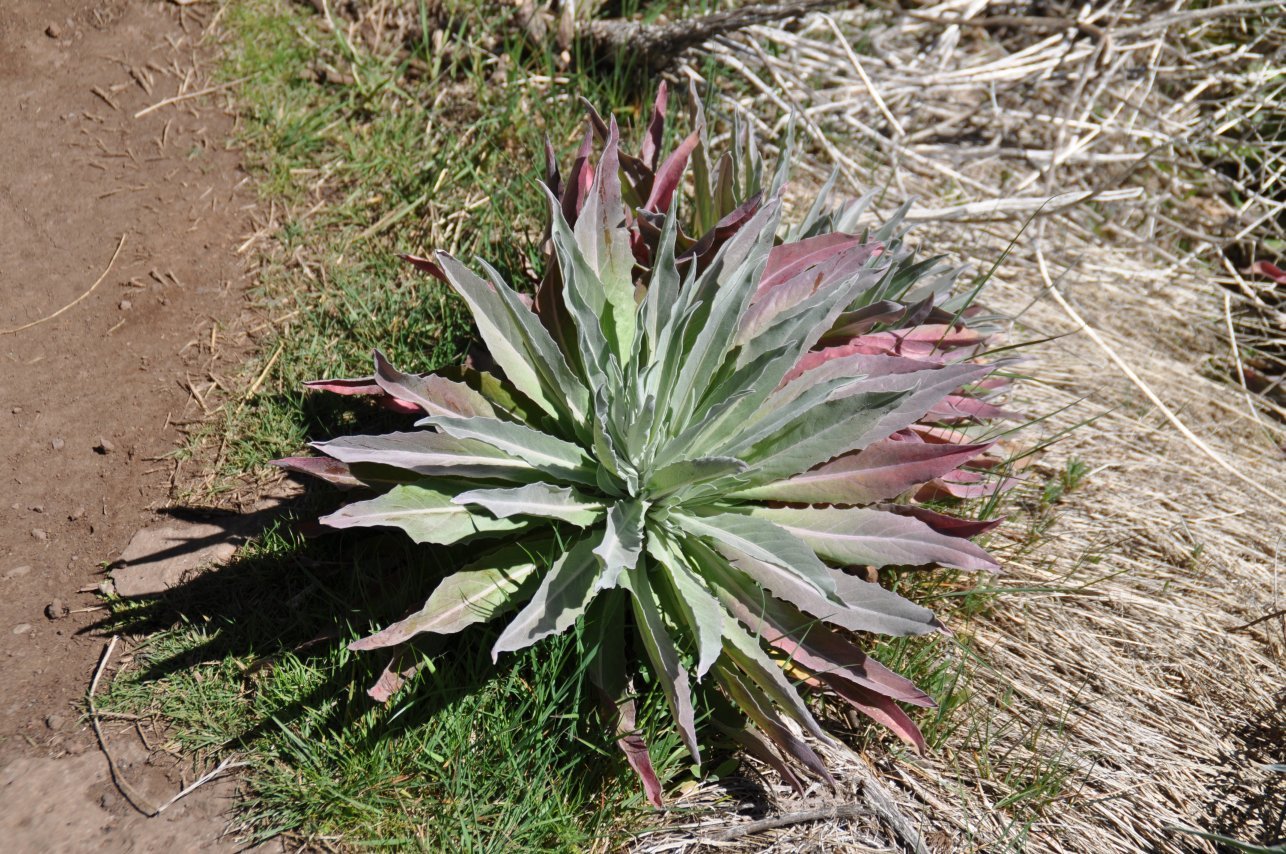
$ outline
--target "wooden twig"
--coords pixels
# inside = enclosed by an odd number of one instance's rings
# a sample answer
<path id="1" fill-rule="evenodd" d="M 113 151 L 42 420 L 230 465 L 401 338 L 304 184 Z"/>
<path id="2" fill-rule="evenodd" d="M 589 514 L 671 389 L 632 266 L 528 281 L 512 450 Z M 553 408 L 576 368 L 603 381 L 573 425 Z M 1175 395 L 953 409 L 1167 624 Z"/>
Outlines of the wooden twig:
<path id="1" fill-rule="evenodd" d="M 91 723 L 101 748 L 107 760 L 111 777 L 118 790 L 131 806 L 143 815 L 150 817 L 155 816 L 159 811 L 152 806 L 128 784 L 118 767 L 108 745 L 106 737 L 102 730 L 99 715 L 95 703 L 96 692 L 101 676 L 110 660 L 119 639 L 118 636 L 113 636 L 105 648 L 90 685 L 87 697 L 87 702 Z"/>
<path id="2" fill-rule="evenodd" d="M 783 814 L 732 826 L 720 831 L 704 836 L 702 840 L 717 841 L 729 841 L 769 830 L 798 824 L 841 819 L 853 819 L 873 815 L 872 810 L 859 804 L 837 804 L 837 805 Z"/>
<path id="3" fill-rule="evenodd" d="M 13 328 L 0 330 L 0 335 L 6 335 L 20 332 L 57 317 L 88 297 L 106 278 L 118 256 L 125 242 L 125 234 L 122 234 L 106 268 L 90 288 L 74 300 L 51 314 L 26 324 Z"/>
<path id="4" fill-rule="evenodd" d="M 136 119 L 166 106 L 217 92 L 240 84 L 250 79 L 249 75 L 234 80 L 204 88 L 199 90 L 170 97 L 155 103 L 135 113 L 134 118 Z"/>

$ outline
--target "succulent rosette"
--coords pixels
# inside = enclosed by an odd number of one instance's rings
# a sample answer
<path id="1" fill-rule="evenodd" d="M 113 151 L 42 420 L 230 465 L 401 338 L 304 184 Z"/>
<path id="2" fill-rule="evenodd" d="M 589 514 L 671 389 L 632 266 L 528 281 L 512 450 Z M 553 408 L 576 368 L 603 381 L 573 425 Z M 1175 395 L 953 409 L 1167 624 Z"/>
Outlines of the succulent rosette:
<path id="1" fill-rule="evenodd" d="M 929 565 L 991 571 L 997 563 L 971 539 L 994 524 L 956 518 L 926 507 L 917 499 L 984 494 L 997 488 L 989 444 L 970 438 L 1005 412 L 990 401 L 1005 385 L 982 353 L 1002 324 L 954 292 L 955 272 L 905 250 L 897 219 L 870 233 L 857 227 L 868 199 L 829 208 L 830 184 L 795 225 L 781 222 L 788 150 L 770 176 L 747 127 L 734 130 L 732 150 L 715 158 L 698 98 L 692 97 L 693 132 L 662 158 L 667 96 L 663 87 L 637 156 L 621 152 L 616 125 L 592 114 L 584 143 L 565 177 L 548 156 L 548 264 L 533 300 L 526 299 L 482 260 L 476 270 L 445 253 L 409 260 L 451 286 L 472 313 L 488 364 L 425 375 L 398 371 L 377 352 L 373 377 L 314 383 L 326 390 L 379 395 L 395 408 L 421 416 L 410 430 L 314 443 L 323 456 L 280 460 L 283 466 L 373 494 L 321 519 L 332 528 L 397 527 L 423 545 L 472 544 L 477 560 L 441 581 L 420 611 L 350 645 L 355 651 L 400 645 L 423 633 L 448 634 L 489 619 L 505 621 L 492 655 L 523 649 L 582 621 L 589 675 L 617 713 L 619 742 L 655 804 L 662 796 L 644 744 L 633 730 L 635 681 L 645 677 L 661 686 L 685 746 L 700 763 L 692 680 L 710 680 L 743 717 L 729 730 L 738 743 L 800 786 L 802 772 L 830 779 L 817 753 L 788 721 L 824 744 L 832 741 L 804 700 L 807 692 L 835 696 L 921 749 L 924 739 L 902 705 L 932 706 L 931 697 L 864 653 L 860 634 L 917 635 L 942 628 L 930 611 L 870 580 L 865 568 Z"/>

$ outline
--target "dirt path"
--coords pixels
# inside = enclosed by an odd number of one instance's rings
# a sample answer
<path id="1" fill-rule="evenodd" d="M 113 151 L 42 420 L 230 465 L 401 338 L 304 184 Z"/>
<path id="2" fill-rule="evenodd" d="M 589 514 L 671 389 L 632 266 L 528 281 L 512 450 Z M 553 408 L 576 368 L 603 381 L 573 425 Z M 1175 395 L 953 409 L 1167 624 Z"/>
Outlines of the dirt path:
<path id="1" fill-rule="evenodd" d="M 40 319 L 84 294 L 106 268 L 123 237 L 119 255 L 98 288 L 57 318 L 0 337 L 0 455 L 6 466 L 0 521 L 0 827 L 5 851 L 136 851 L 209 849 L 221 829 L 226 801 L 205 792 L 148 821 L 118 796 L 90 731 L 79 723 L 80 702 L 103 647 L 103 638 L 86 630 L 98 616 L 92 588 L 103 580 L 101 564 L 114 558 L 166 497 L 173 464 L 157 459 L 175 447 L 177 422 L 196 410 L 185 385 L 229 368 L 217 362 L 217 334 L 243 310 L 243 276 L 236 253 L 249 200 L 235 153 L 224 150 L 232 121 L 208 98 L 186 99 L 135 118 L 137 112 L 164 99 L 206 86 L 195 66 L 201 32 L 191 15 L 172 4 L 137 0 L 5 0 L 0 9 L 0 328 L 6 331 Z M 176 792 L 183 771 L 148 755 L 131 732 L 118 736 L 125 775 L 156 802 Z"/>

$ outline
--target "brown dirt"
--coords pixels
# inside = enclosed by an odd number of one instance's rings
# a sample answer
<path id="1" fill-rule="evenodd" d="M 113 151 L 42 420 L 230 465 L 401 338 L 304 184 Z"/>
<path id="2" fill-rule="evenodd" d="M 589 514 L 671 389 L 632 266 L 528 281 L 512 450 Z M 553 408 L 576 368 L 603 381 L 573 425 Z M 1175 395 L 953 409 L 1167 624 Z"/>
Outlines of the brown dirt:
<path id="1" fill-rule="evenodd" d="M 184 100 L 135 119 L 136 112 L 165 98 L 206 86 L 198 67 L 201 31 L 192 13 L 173 4 L 124 0 L 6 0 L 0 7 L 0 228 L 0 328 L 7 331 L 43 317 L 81 296 L 103 272 L 123 234 L 125 243 L 109 273 L 89 296 L 54 319 L 0 337 L 0 455 L 7 467 L 0 521 L 0 823 L 7 851 L 146 851 L 211 849 L 225 824 L 225 802 L 209 786 L 153 820 L 129 809 L 109 780 L 106 762 L 81 717 L 81 704 L 105 640 L 89 628 L 101 616 L 93 590 L 103 579 L 102 564 L 113 559 L 166 499 L 175 465 L 162 457 L 176 446 L 176 422 L 200 413 L 186 386 L 220 372 L 218 335 L 243 309 L 243 274 L 237 253 L 248 200 L 236 153 L 225 146 L 233 121 L 209 97 Z M 115 735 L 130 782 L 159 802 L 178 791 L 186 766 L 148 756 L 132 733 Z M 59 620 L 45 614 L 56 599 L 72 612 Z"/>

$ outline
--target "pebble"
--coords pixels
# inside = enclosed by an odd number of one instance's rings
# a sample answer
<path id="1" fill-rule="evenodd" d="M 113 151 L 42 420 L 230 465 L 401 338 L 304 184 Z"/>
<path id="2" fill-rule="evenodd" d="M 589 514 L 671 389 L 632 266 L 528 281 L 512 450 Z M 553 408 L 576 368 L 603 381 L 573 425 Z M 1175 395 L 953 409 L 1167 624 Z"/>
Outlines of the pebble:
<path id="1" fill-rule="evenodd" d="M 63 716 L 56 714 L 51 714 L 45 717 L 45 724 L 48 729 L 52 731 L 58 731 L 64 726 L 65 720 Z"/>
<path id="2" fill-rule="evenodd" d="M 52 448 L 56 451 L 61 451 L 65 446 L 65 441 L 61 438 L 56 437 L 51 440 L 51 444 Z"/>
<path id="3" fill-rule="evenodd" d="M 31 631 L 32 627 L 30 624 L 24 623 L 16 625 L 11 632 L 16 635 L 22 635 Z"/>
<path id="4" fill-rule="evenodd" d="M 48 538 L 48 533 L 42 529 L 36 528 L 31 530 L 31 536 L 39 541 L 46 541 Z"/>
<path id="5" fill-rule="evenodd" d="M 112 453 L 115 449 L 115 445 L 109 440 L 101 436 L 93 448 L 98 454 L 105 455 Z"/>
<path id="6" fill-rule="evenodd" d="M 132 309 L 132 304 L 130 300 L 126 299 L 120 301 L 119 306 L 120 310 L 125 311 Z"/>
<path id="7" fill-rule="evenodd" d="M 56 23 L 51 23 L 45 28 L 45 33 L 49 38 L 56 39 L 60 38 L 62 34 L 62 28 Z"/>
<path id="8" fill-rule="evenodd" d="M 32 567 L 28 565 L 20 565 L 9 570 L 3 575 L 4 579 L 8 580 L 24 576 L 28 574 L 32 571 Z"/>
<path id="9" fill-rule="evenodd" d="M 81 506 L 68 516 L 69 521 L 76 521 L 85 516 L 86 512 L 87 512 L 85 506 Z"/>
<path id="10" fill-rule="evenodd" d="M 65 605 L 61 599 L 55 598 L 45 607 L 45 616 L 51 620 L 57 620 L 68 616 L 69 612 L 69 608 Z"/>
<path id="11" fill-rule="evenodd" d="M 20 414 L 23 412 L 23 408 L 20 406 L 16 406 L 11 409 L 11 413 L 17 415 L 15 414 Z"/>
<path id="12" fill-rule="evenodd" d="M 38 504 L 30 506 L 30 510 L 35 513 L 43 513 L 44 509 L 43 505 Z"/>

